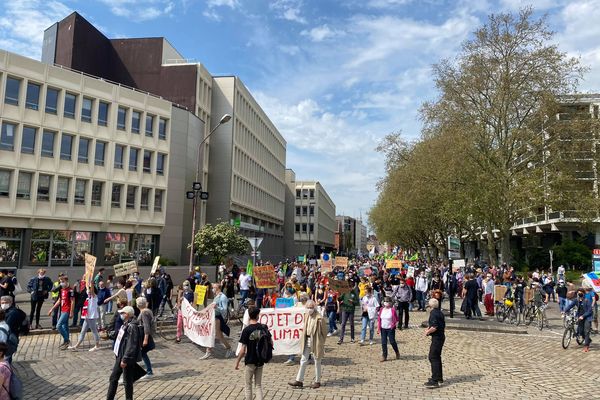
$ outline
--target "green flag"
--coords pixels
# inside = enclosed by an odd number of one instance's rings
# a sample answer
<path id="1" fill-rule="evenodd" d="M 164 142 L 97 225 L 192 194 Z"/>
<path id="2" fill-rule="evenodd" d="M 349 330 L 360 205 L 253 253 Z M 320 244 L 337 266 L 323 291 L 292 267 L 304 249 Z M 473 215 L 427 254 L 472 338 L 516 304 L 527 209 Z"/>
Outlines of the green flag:
<path id="1" fill-rule="evenodd" d="M 418 261 L 419 255 L 417 251 L 414 255 L 409 258 L 409 261 Z"/>
<path id="2" fill-rule="evenodd" d="M 253 264 L 251 259 L 248 259 L 246 271 L 247 275 L 252 276 L 253 276 Z"/>

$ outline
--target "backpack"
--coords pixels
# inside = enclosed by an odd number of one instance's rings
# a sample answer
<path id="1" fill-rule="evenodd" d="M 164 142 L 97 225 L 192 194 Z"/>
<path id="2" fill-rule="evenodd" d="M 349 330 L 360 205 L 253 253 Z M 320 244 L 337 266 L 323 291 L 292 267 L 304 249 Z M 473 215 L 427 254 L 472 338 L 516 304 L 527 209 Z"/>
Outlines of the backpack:
<path id="1" fill-rule="evenodd" d="M 25 336 L 29 334 L 30 324 L 29 318 L 26 313 L 22 310 L 16 307 L 14 307 L 10 313 L 16 313 L 16 319 L 18 328 L 19 326 L 18 332 L 14 332 L 17 336 L 21 336 L 21 335 Z"/>
<path id="2" fill-rule="evenodd" d="M 19 339 L 17 335 L 9 330 L 6 329 L 2 327 L 0 327 L 0 332 L 3 332 L 7 337 L 7 341 L 6 343 L 8 347 L 6 354 L 7 358 L 13 355 L 16 351 L 18 347 L 19 341 Z"/>
<path id="3" fill-rule="evenodd" d="M 9 365 L 7 366 L 11 373 L 10 378 L 10 390 L 7 390 L 5 385 L 2 385 L 3 389 L 7 392 L 11 400 L 23 400 L 23 386 L 21 381 L 15 373 L 12 367 Z"/>
<path id="4" fill-rule="evenodd" d="M 256 332 L 259 338 L 256 341 L 256 349 L 257 361 L 260 363 L 268 363 L 272 359 L 273 355 L 273 342 L 269 331 L 266 325 L 261 324 L 259 330 L 258 328 Z"/>

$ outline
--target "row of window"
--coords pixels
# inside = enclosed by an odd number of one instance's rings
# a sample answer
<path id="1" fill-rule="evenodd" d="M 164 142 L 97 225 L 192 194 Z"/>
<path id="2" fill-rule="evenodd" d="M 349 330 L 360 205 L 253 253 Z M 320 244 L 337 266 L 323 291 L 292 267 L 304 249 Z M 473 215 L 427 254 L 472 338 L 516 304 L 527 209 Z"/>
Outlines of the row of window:
<path id="1" fill-rule="evenodd" d="M 310 206 L 310 208 L 309 208 L 306 206 L 296 206 L 296 216 L 304 216 L 309 215 L 308 212 L 310 212 L 310 216 L 314 216 L 314 206 Z"/>
<path id="2" fill-rule="evenodd" d="M 130 171 L 138 171 L 139 156 L 141 153 L 143 158 L 142 171 L 151 174 L 153 161 L 156 157 L 155 170 L 158 175 L 164 175 L 167 154 L 161 153 L 156 153 L 152 151 L 114 143 L 114 168 L 123 170 L 125 154 L 129 153 L 128 166 Z M 109 143 L 102 141 L 79 136 L 77 146 L 77 162 L 86 164 L 90 162 L 90 155 L 92 144 L 94 148 L 94 164 L 98 166 L 104 166 Z M 0 133 L 0 150 L 13 151 L 19 125 L 3 121 Z M 21 153 L 28 154 L 35 154 L 39 128 L 28 126 L 23 126 L 21 132 Z M 59 133 L 44 129 L 41 138 L 41 156 L 53 158 L 55 154 L 55 145 Z M 60 160 L 72 160 L 73 147 L 76 137 L 62 132 L 60 138 Z"/>
<path id="3" fill-rule="evenodd" d="M 314 199 L 315 197 L 315 190 L 313 189 L 296 189 L 296 199 L 302 199 L 300 198 L 307 199 L 307 198 Z"/>
<path id="4" fill-rule="evenodd" d="M 35 194 L 38 201 L 50 201 L 52 195 L 56 203 L 68 203 L 71 186 L 74 181 L 73 203 L 79 205 L 86 205 L 87 190 L 91 190 L 91 206 L 102 206 L 103 191 L 108 182 L 92 180 L 90 185 L 90 180 L 88 179 L 49 175 L 40 173 L 37 182 L 37 187 L 34 193 L 32 186 L 35 173 L 19 170 L 16 191 L 16 199 L 30 200 Z M 162 211 L 163 204 L 164 190 L 137 186 L 112 183 L 111 202 L 111 208 L 121 208 L 123 194 L 125 194 L 125 205 L 127 209 L 135 209 L 138 192 L 140 192 L 140 210 L 149 210 L 151 194 L 154 190 L 154 211 Z M 13 171 L 9 170 L 0 170 L 0 197 L 10 197 L 10 184 Z M 56 188 L 54 193 L 52 194 L 54 180 L 56 180 Z"/>
<path id="5" fill-rule="evenodd" d="M 296 223 L 298 224 L 295 224 L 295 232 L 298 233 L 302 232 L 305 233 L 307 232 L 307 225 L 306 223 L 300 224 Z M 314 232 L 314 224 L 313 223 L 309 224 L 310 233 Z"/>
<path id="6" fill-rule="evenodd" d="M 110 122 L 111 103 L 85 96 L 80 95 L 59 89 L 28 81 L 26 85 L 25 96 L 25 107 L 34 110 L 40 110 L 40 97 L 45 86 L 45 96 L 44 109 L 45 113 L 57 115 L 62 104 L 62 115 L 66 118 L 75 119 L 78 106 L 81 111 L 80 118 L 82 122 L 91 123 L 94 116 L 99 126 L 108 126 Z M 131 133 L 139 134 L 142 129 L 141 125 L 144 120 L 144 131 L 146 136 L 153 137 L 155 131 L 158 131 L 158 139 L 166 140 L 168 119 L 158 118 L 154 115 L 122 106 L 118 106 L 116 126 L 120 130 L 126 130 L 128 120 Z M 22 79 L 9 76 L 6 79 L 4 102 L 8 104 L 18 106 L 20 102 Z"/>

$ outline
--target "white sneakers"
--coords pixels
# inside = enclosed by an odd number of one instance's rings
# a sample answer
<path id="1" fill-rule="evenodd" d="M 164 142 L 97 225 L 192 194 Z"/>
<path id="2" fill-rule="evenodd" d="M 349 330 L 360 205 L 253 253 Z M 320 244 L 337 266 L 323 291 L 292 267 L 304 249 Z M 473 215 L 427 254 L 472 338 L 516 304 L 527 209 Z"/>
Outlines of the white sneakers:
<path id="1" fill-rule="evenodd" d="M 290 366 L 295 364 L 295 361 L 294 361 L 290 359 L 286 360 L 283 364 L 284 365 Z"/>
<path id="2" fill-rule="evenodd" d="M 200 360 L 204 360 L 208 359 L 213 358 L 213 357 L 212 353 L 211 353 L 207 351 L 201 358 L 200 356 Z"/>
<path id="3" fill-rule="evenodd" d="M 371 340 L 369 343 L 369 345 L 373 345 L 374 343 L 375 342 Z"/>
<path id="4" fill-rule="evenodd" d="M 95 346 L 93 347 L 88 350 L 89 352 L 93 352 L 101 349 L 100 348 L 99 346 Z"/>

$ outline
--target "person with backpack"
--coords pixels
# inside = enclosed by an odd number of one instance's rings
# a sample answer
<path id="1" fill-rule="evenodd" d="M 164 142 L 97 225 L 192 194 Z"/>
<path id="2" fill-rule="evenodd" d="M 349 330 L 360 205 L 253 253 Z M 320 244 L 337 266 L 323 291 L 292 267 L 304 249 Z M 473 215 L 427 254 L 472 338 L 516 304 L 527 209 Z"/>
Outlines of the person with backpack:
<path id="1" fill-rule="evenodd" d="M 287 383 L 291 386 L 297 388 L 302 388 L 303 384 L 306 367 L 309 361 L 309 356 L 312 354 L 315 364 L 315 379 L 310 388 L 317 389 L 321 387 L 321 366 L 324 355 L 324 349 L 328 331 L 327 321 L 316 309 L 316 305 L 314 301 L 310 300 L 306 302 L 306 311 L 304 315 L 304 324 L 300 339 L 301 353 L 300 367 L 295 381 Z"/>
<path id="2" fill-rule="evenodd" d="M 16 335 L 16 345 L 11 354 L 5 355 L 9 363 L 12 363 L 12 354 L 17 351 L 20 335 L 27 335 L 29 332 L 30 325 L 25 312 L 15 307 L 11 296 L 2 296 L 0 299 L 0 309 L 5 312 L 5 320 L 10 329 L 10 333 Z"/>
<path id="3" fill-rule="evenodd" d="M 135 317 L 135 312 L 132 306 L 126 306 L 118 310 L 119 318 L 123 319 L 123 324 L 120 328 L 115 341 L 115 345 L 113 351 L 115 355 L 115 362 L 109 379 L 109 383 L 106 400 L 114 400 L 118 385 L 119 379 L 123 374 L 123 380 L 126 400 L 133 400 L 133 383 L 145 374 L 144 370 L 137 362 L 141 355 L 141 349 L 140 330 L 138 322 Z"/>
<path id="4" fill-rule="evenodd" d="M 69 281 L 66 275 L 61 278 L 60 283 L 61 287 L 59 297 L 48 313 L 49 316 L 52 315 L 53 310 L 58 307 L 60 310 L 60 315 L 57 324 L 57 328 L 60 334 L 63 338 L 63 342 L 60 346 L 60 350 L 66 350 L 70 344 L 69 319 L 73 317 L 74 314 L 75 302 L 73 290 L 69 286 Z"/>
<path id="5" fill-rule="evenodd" d="M 245 368 L 245 400 L 252 400 L 252 385 L 253 379 L 256 390 L 256 400 L 262 400 L 263 396 L 262 387 L 262 377 L 264 364 L 269 362 L 272 356 L 273 342 L 271 335 L 266 325 L 258 323 L 258 319 L 260 312 L 259 308 L 253 307 L 248 310 L 249 319 L 248 325 L 242 330 L 240 340 L 241 347 L 236 360 L 235 369 L 239 371 L 239 365 L 242 358 L 244 358 Z"/>
<path id="6" fill-rule="evenodd" d="M 12 355 L 16 352 L 19 343 L 19 339 L 17 335 L 13 332 L 11 330 L 5 319 L 6 315 L 5 311 L 0 309 L 0 343 L 6 343 L 7 347 L 6 351 L 4 351 L 4 356 L 6 361 L 10 364 L 12 360 Z"/>
<path id="7" fill-rule="evenodd" d="M 52 288 L 52 280 L 46 276 L 46 269 L 38 269 L 38 275 L 31 278 L 27 285 L 27 290 L 31 296 L 31 309 L 29 319 L 30 323 L 33 324 L 34 316 L 36 322 L 35 329 L 41 329 L 41 325 L 39 324 L 40 318 L 40 313 L 44 302 L 48 297 L 49 292 Z M 29 328 L 33 330 L 33 327 Z"/>

